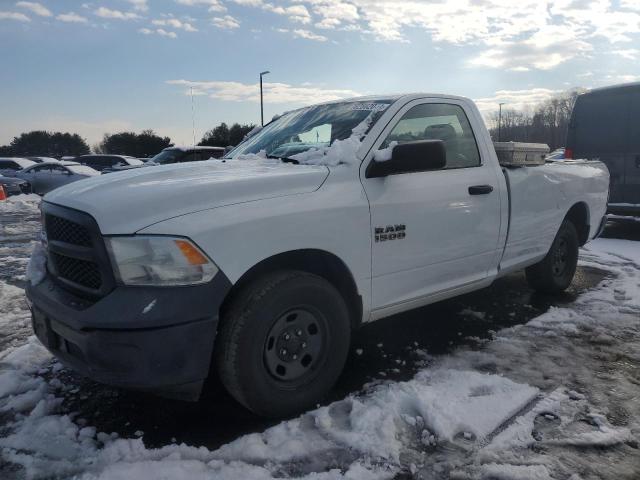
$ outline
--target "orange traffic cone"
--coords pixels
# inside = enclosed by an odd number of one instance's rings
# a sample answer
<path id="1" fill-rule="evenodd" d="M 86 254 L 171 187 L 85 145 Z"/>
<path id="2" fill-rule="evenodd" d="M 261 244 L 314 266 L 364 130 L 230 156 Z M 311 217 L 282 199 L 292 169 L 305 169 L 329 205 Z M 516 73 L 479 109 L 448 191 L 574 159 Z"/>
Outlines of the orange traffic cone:
<path id="1" fill-rule="evenodd" d="M 6 200 L 7 198 L 7 196 L 2 185 L 0 185 L 0 201 Z"/>

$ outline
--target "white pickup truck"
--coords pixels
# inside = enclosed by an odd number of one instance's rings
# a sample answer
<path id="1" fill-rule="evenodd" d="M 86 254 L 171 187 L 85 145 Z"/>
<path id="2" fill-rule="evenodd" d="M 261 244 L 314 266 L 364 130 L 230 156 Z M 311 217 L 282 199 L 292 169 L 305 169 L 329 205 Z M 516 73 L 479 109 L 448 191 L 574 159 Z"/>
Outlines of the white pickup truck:
<path id="1" fill-rule="evenodd" d="M 524 267 L 531 287 L 549 293 L 566 290 L 575 272 L 579 247 L 598 235 L 604 224 L 609 181 L 608 170 L 599 162 L 550 163 L 537 166 L 502 167 L 480 114 L 471 100 L 453 96 L 418 94 L 360 98 L 307 107 L 283 115 L 233 149 L 224 159 L 120 172 L 74 183 L 47 194 L 42 203 L 43 247 L 33 255 L 27 290 L 36 335 L 63 363 L 100 382 L 196 400 L 206 379 L 215 369 L 230 393 L 248 409 L 265 416 L 289 415 L 315 405 L 331 388 L 341 372 L 350 347 L 351 332 L 361 324 L 487 286 L 497 278 Z"/>

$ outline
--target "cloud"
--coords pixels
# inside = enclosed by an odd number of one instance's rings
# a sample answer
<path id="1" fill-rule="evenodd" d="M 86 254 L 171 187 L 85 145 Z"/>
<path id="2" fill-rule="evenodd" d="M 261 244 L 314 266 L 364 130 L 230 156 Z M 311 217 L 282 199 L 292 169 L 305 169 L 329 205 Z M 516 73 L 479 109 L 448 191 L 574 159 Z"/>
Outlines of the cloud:
<path id="1" fill-rule="evenodd" d="M 548 70 L 579 56 L 583 56 L 592 51 L 594 47 L 589 43 L 576 38 L 573 31 L 567 31 L 560 27 L 547 27 L 536 32 L 523 41 L 505 41 L 482 52 L 474 58 L 469 60 L 469 65 L 494 68 L 507 69 L 515 71 L 526 71 L 530 68 L 535 68 L 541 70 Z"/>
<path id="2" fill-rule="evenodd" d="M 33 13 L 39 16 L 47 17 L 51 17 L 53 15 L 51 11 L 43 5 L 39 3 L 27 1 L 20 1 L 16 3 L 16 7 L 24 8 L 29 10 Z"/>
<path id="3" fill-rule="evenodd" d="M 263 0 L 232 0 L 235 2 L 234 3 L 245 6 L 258 7 L 260 7 L 264 5 L 264 4 Z"/>
<path id="4" fill-rule="evenodd" d="M 262 0 L 231 0 L 235 3 L 243 6 L 260 8 L 263 10 L 287 17 L 291 21 L 306 24 L 311 23 L 312 17 L 307 7 L 299 3 L 294 5 L 288 6 L 277 5 L 274 3 L 269 3 Z"/>
<path id="5" fill-rule="evenodd" d="M 197 6 L 199 5 L 208 6 L 208 12 L 225 12 L 227 9 L 221 2 L 220 0 L 175 0 L 179 4 L 190 6 Z"/>
<path id="6" fill-rule="evenodd" d="M 25 22 L 30 22 L 31 20 L 29 17 L 21 13 L 15 12 L 0 11 L 0 20 L 11 20 Z"/>
<path id="7" fill-rule="evenodd" d="M 301 38 L 320 42 L 324 42 L 328 40 L 328 38 L 322 35 L 316 34 L 308 30 L 302 29 L 298 29 L 290 30 L 280 28 L 282 29 L 277 29 L 278 32 L 283 33 L 288 33 L 292 34 L 295 38 Z"/>
<path id="8" fill-rule="evenodd" d="M 324 30 L 356 31 L 381 42 L 410 42 L 415 36 L 426 35 L 433 42 L 481 49 L 480 54 L 468 61 L 469 65 L 520 71 L 552 69 L 574 58 L 587 55 L 602 43 L 615 44 L 640 40 L 640 0 L 630 0 L 504 0 L 296 0 L 288 4 L 283 0 L 233 0 L 236 4 L 267 10 L 288 17 L 290 21 L 311 25 Z"/>
<path id="9" fill-rule="evenodd" d="M 211 23 L 216 27 L 222 29 L 234 29 L 239 28 L 240 22 L 235 18 L 230 15 L 226 15 L 223 17 L 215 17 L 211 19 Z"/>
<path id="10" fill-rule="evenodd" d="M 499 104 L 504 103 L 504 108 L 522 111 L 535 106 L 561 93 L 563 91 L 544 88 L 532 88 L 534 89 L 514 90 L 501 90 L 496 92 L 493 97 L 479 98 L 475 100 L 476 104 L 481 112 L 486 115 L 488 113 L 494 112 L 499 109 Z"/>
<path id="11" fill-rule="evenodd" d="M 301 5 L 295 5 L 286 7 L 278 6 L 272 4 L 266 3 L 262 5 L 262 9 L 281 15 L 286 16 L 292 21 L 301 23 L 306 24 L 311 22 L 311 16 L 309 12 L 305 6 Z"/>
<path id="12" fill-rule="evenodd" d="M 161 28 L 153 29 L 145 28 L 141 28 L 137 31 L 145 35 L 150 35 L 155 34 L 166 37 L 174 39 L 177 38 L 177 34 L 174 32 L 165 30 Z"/>
<path id="13" fill-rule="evenodd" d="M 77 14 L 73 12 L 69 12 L 65 14 L 60 14 L 56 16 L 56 19 L 64 22 L 73 23 L 87 23 L 88 19 L 87 18 Z"/>
<path id="14" fill-rule="evenodd" d="M 336 100 L 360 95 L 357 91 L 345 89 L 329 89 L 310 85 L 294 86 L 283 83 L 264 83 L 264 102 L 274 104 L 287 104 L 308 105 L 314 103 Z M 205 95 L 213 99 L 237 102 L 260 102 L 259 83 L 249 84 L 238 82 L 216 81 L 192 81 L 184 80 L 169 80 L 167 84 L 185 87 L 185 94 L 189 96 L 192 87 L 195 95 Z"/>
<path id="15" fill-rule="evenodd" d="M 157 19 L 152 21 L 152 24 L 159 26 L 168 26 L 177 29 L 182 29 L 188 32 L 196 32 L 199 30 L 188 22 L 184 22 L 178 19 L 174 18 L 167 18 L 165 19 Z"/>
<path id="16" fill-rule="evenodd" d="M 640 55 L 640 49 L 621 49 L 619 50 L 613 50 L 612 53 L 616 55 L 618 55 L 624 58 L 629 60 L 633 60 L 637 59 Z"/>
<path id="17" fill-rule="evenodd" d="M 149 7 L 148 6 L 147 0 L 126 0 L 133 6 L 134 10 L 142 12 L 144 12 L 148 11 Z"/>
<path id="18" fill-rule="evenodd" d="M 133 20 L 141 18 L 139 15 L 133 12 L 123 12 L 118 10 L 114 10 L 104 7 L 100 7 L 93 13 L 102 18 L 122 20 Z"/>
<path id="19" fill-rule="evenodd" d="M 630 74 L 610 74 L 605 76 L 605 81 L 607 84 L 618 83 L 630 83 L 640 81 L 640 75 Z"/>

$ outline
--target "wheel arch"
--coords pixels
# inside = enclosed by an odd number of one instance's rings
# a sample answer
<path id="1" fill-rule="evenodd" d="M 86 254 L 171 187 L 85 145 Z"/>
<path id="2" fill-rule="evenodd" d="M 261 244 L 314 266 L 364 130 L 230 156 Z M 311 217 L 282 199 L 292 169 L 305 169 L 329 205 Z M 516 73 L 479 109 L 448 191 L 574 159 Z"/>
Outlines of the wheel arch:
<path id="1" fill-rule="evenodd" d="M 233 286 L 227 295 L 219 311 L 223 312 L 241 290 L 252 281 L 268 273 L 280 270 L 296 270 L 303 271 L 317 275 L 325 279 L 335 286 L 345 300 L 350 315 L 352 330 L 361 325 L 363 312 L 363 302 L 352 273 L 343 260 L 334 254 L 320 249 L 300 249 L 276 254 L 261 261 L 246 271 Z"/>
<path id="2" fill-rule="evenodd" d="M 580 247 L 586 244 L 589 239 L 590 229 L 590 217 L 588 205 L 584 202 L 578 202 L 571 207 L 565 216 L 565 218 L 571 221 L 577 230 Z"/>

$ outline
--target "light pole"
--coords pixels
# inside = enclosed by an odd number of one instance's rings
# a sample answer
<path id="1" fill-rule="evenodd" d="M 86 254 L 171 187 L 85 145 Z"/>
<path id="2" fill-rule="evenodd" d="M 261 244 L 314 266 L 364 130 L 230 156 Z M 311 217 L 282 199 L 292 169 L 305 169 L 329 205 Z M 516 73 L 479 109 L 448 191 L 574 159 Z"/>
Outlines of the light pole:
<path id="1" fill-rule="evenodd" d="M 502 106 L 506 103 L 499 103 L 499 116 L 498 135 L 498 142 L 502 141 L 501 140 L 501 124 L 502 110 Z"/>
<path id="2" fill-rule="evenodd" d="M 263 76 L 270 73 L 270 71 L 264 71 L 260 73 L 260 99 L 261 119 L 261 126 L 264 126 L 264 119 L 263 98 Z"/>

